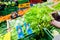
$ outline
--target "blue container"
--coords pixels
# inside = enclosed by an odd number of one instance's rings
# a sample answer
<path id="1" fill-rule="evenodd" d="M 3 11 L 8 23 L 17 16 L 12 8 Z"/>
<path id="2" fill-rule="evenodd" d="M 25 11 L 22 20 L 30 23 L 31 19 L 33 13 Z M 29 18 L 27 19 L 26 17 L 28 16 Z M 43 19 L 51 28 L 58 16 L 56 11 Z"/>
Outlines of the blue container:
<path id="1" fill-rule="evenodd" d="M 18 35 L 18 39 L 24 38 L 24 33 L 22 31 L 22 26 L 21 25 L 17 25 L 16 28 Z"/>

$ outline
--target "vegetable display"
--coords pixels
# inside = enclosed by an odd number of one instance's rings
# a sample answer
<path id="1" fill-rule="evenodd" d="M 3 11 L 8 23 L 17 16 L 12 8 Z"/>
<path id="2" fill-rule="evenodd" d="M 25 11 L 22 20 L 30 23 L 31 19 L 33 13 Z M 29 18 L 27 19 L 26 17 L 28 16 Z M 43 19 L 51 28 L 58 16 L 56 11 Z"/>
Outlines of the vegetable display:
<path id="1" fill-rule="evenodd" d="M 21 17 L 17 18 L 13 20 L 10 20 L 11 24 L 10 22 L 10 26 L 12 30 L 11 34 L 12 38 L 10 39 L 15 40 L 17 40 L 17 32 L 15 26 L 17 25 L 16 20 L 20 20 L 20 25 L 23 25 L 25 21 L 28 25 L 29 23 L 31 28 L 32 28 L 33 32 L 34 32 L 38 35 L 40 36 L 37 36 L 42 38 L 39 40 L 43 40 L 43 38 L 45 38 L 44 34 L 45 36 L 43 29 L 44 28 L 46 28 L 50 30 L 52 27 L 55 27 L 50 24 L 50 23 L 53 18 L 51 16 L 51 12 L 55 11 L 51 9 L 46 5 L 52 5 L 50 4 L 44 3 L 46 4 L 42 3 L 43 4 L 37 4 L 35 5 L 31 8 L 30 9 L 24 16 L 25 17 L 21 19 Z M 6 31 L 4 31 L 6 28 L 6 23 L 4 22 L 2 23 L 0 23 L 0 35 L 4 34 L 3 33 L 3 32 L 6 33 Z M 59 6 L 60 8 L 60 4 L 53 6 L 54 9 L 60 10 Z M 25 35 L 27 35 L 25 31 L 26 30 L 24 26 L 22 28 Z M 28 40 L 26 39 L 31 40 L 36 40 L 36 39 L 31 37 L 31 39 L 27 38 L 25 39 Z M 2 40 L 3 37 L 0 37 L 0 40 Z M 16 23 L 16 24 L 15 25 L 15 23 Z M 38 39 L 37 38 L 37 40 L 38 40 Z"/>

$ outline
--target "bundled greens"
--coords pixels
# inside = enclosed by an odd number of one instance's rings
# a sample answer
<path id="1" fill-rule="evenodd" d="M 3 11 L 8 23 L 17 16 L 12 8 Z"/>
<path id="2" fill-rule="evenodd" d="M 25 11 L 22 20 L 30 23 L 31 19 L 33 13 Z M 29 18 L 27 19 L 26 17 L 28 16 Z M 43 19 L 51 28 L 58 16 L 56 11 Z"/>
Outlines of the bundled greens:
<path id="1" fill-rule="evenodd" d="M 37 32 L 36 30 L 39 29 L 40 30 L 40 34 L 42 34 L 42 36 L 44 36 L 44 33 L 43 30 L 41 29 L 46 28 L 50 30 L 52 27 L 55 27 L 50 24 L 51 21 L 53 18 L 51 17 L 51 12 L 55 11 L 55 10 L 53 10 L 48 7 L 47 7 L 48 4 L 45 3 L 45 4 L 43 3 L 43 4 L 38 4 L 34 6 L 24 16 L 25 17 L 25 20 L 26 22 L 31 24 L 31 27 L 34 31 L 36 31 L 38 34 L 39 32 Z M 60 10 L 60 3 L 59 3 L 52 8 L 56 9 L 56 10 Z M 51 5 L 51 4 L 50 4 Z M 40 35 L 41 36 L 41 35 Z"/>
<path id="2" fill-rule="evenodd" d="M 50 23 L 52 19 L 51 15 L 50 17 L 51 14 L 49 14 L 55 10 L 52 10 L 46 6 L 42 5 L 43 6 L 39 5 L 40 6 L 42 6 L 40 8 L 35 6 L 30 9 L 30 11 L 28 11 L 25 15 L 25 20 L 26 22 L 31 24 L 32 29 L 37 32 L 36 30 L 39 29 L 41 31 L 42 37 L 44 34 L 42 29 L 45 27 L 49 29 L 53 26 L 51 25 L 50 24 Z"/>

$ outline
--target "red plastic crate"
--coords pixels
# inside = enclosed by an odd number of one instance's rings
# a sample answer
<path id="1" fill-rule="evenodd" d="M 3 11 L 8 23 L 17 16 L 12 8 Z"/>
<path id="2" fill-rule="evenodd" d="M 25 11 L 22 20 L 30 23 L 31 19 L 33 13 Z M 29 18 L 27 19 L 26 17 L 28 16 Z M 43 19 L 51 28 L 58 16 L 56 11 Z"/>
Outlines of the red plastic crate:
<path id="1" fill-rule="evenodd" d="M 43 1 L 41 0 L 30 0 L 31 5 L 32 4 L 41 3 Z"/>

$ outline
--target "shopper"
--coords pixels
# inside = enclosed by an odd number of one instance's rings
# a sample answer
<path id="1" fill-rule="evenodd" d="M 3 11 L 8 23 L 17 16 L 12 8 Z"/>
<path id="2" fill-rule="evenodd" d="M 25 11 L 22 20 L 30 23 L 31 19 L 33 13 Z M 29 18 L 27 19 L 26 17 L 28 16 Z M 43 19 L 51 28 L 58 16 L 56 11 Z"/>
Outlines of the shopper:
<path id="1" fill-rule="evenodd" d="M 56 27 L 60 28 L 60 22 L 55 20 L 54 19 L 51 23 L 51 24 L 56 26 Z"/>
<path id="2" fill-rule="evenodd" d="M 52 20 L 51 24 L 59 28 L 60 28 L 60 12 L 59 11 L 55 11 L 52 15 L 53 16 L 53 20 Z"/>

